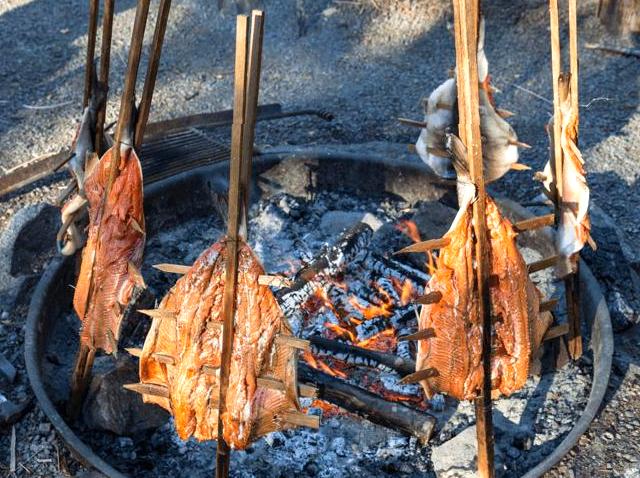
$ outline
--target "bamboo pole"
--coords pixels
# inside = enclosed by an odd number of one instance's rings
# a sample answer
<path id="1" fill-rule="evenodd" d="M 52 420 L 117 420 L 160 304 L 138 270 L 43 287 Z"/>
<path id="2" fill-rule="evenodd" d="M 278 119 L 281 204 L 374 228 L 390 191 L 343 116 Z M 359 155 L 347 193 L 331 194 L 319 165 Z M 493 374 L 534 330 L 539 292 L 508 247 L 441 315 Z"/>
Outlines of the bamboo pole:
<path id="1" fill-rule="evenodd" d="M 246 87 L 246 100 L 244 121 L 245 125 L 242 141 L 242 152 L 243 158 L 241 174 L 243 187 L 242 194 L 242 208 L 240 227 L 240 235 L 246 239 L 248 232 L 248 215 L 252 158 L 255 134 L 255 128 L 259 91 L 263 36 L 264 13 L 255 9 L 252 13 L 249 45 Z"/>
<path id="2" fill-rule="evenodd" d="M 575 253 L 571 260 L 574 265 L 574 272 L 565 278 L 565 289 L 569 327 L 568 340 L 568 353 L 573 360 L 580 358 L 582 354 L 582 342 L 580 318 L 579 275 L 579 255 Z M 571 101 L 572 113 L 576 118 L 576 145 L 578 145 L 579 127 L 579 69 L 577 31 L 577 0 L 569 0 L 569 57 Z"/>
<path id="3" fill-rule="evenodd" d="M 562 75 L 558 0 L 549 0 L 551 45 L 552 75 L 554 110 L 553 133 L 553 143 L 554 159 L 552 166 L 556 196 L 555 206 L 556 224 L 558 226 L 561 219 L 561 205 L 563 201 L 563 156 L 560 137 L 561 133 L 562 115 L 560 107 L 560 79 Z M 569 274 L 564 280 L 569 328 L 568 339 L 568 353 L 574 361 L 582 355 L 582 340 L 580 326 L 579 297 L 578 255 L 574 255 L 570 260 L 575 266 L 575 273 Z M 572 108 L 572 113 L 579 115 L 577 29 L 577 7 L 576 0 L 569 0 L 569 45 L 570 85 Z"/>
<path id="4" fill-rule="evenodd" d="M 105 90 L 105 99 L 100 106 L 96 116 L 95 151 L 101 156 L 102 144 L 108 92 L 110 64 L 110 57 L 112 33 L 114 9 L 114 0 L 104 0 L 101 47 L 99 73 L 99 83 Z"/>
<path id="5" fill-rule="evenodd" d="M 482 393 L 475 403 L 478 450 L 478 475 L 482 478 L 492 478 L 494 474 L 494 444 L 491 396 L 491 309 L 488 280 L 490 265 L 485 213 L 485 195 L 479 114 L 479 105 L 477 59 L 477 46 L 479 11 L 479 0 L 453 0 L 456 55 L 459 120 L 459 129 L 461 138 L 467 149 L 471 180 L 476 185 L 477 199 L 473 205 L 473 220 L 475 237 L 476 269 L 476 283 L 478 298 L 478 312 L 483 324 L 482 357 L 484 375 Z"/>
<path id="6" fill-rule="evenodd" d="M 168 18 L 171 6 L 171 0 L 160 0 L 159 11 L 154 31 L 154 35 L 150 54 L 150 58 L 142 94 L 140 102 L 137 121 L 135 126 L 134 143 L 135 149 L 139 149 L 143 141 L 145 128 L 148 120 L 154 90 L 156 81 Z"/>
<path id="7" fill-rule="evenodd" d="M 83 109 L 87 107 L 89 103 L 89 99 L 91 95 L 91 87 L 94 70 L 94 62 L 98 14 L 98 0 L 89 0 L 89 10 L 88 33 L 85 67 L 84 87 L 83 98 Z"/>
<path id="8" fill-rule="evenodd" d="M 131 47 L 129 52 L 128 65 L 115 135 L 115 142 L 110 163 L 110 172 L 102 200 L 101 209 L 105 205 L 112 186 L 117 176 L 118 166 L 120 162 L 120 144 L 123 133 L 128 124 L 132 113 L 136 79 L 141 53 L 150 0 L 138 0 L 132 35 Z M 81 343 L 71 379 L 71 392 L 68 404 L 68 411 L 72 417 L 77 415 L 90 379 L 96 350 L 91 346 Z M 100 237 L 102 221 L 97 226 L 97 247 L 100 247 Z M 93 274 L 89 286 L 89 298 L 95 285 Z M 96 265 L 92 263 L 92 269 Z M 74 404 L 76 408 L 71 408 Z"/>
<path id="9" fill-rule="evenodd" d="M 216 454 L 216 478 L 226 478 L 229 474 L 230 448 L 224 439 L 222 417 L 226 410 L 226 399 L 229 382 L 229 373 L 234 333 L 234 324 L 238 265 L 239 227 L 241 210 L 242 148 L 246 100 L 247 48 L 248 19 L 246 15 L 238 15 L 237 20 L 234 89 L 234 117 L 232 129 L 231 155 L 228 206 L 228 220 L 225 280 L 225 284 L 223 300 L 223 323 L 219 396 L 218 432 Z"/>

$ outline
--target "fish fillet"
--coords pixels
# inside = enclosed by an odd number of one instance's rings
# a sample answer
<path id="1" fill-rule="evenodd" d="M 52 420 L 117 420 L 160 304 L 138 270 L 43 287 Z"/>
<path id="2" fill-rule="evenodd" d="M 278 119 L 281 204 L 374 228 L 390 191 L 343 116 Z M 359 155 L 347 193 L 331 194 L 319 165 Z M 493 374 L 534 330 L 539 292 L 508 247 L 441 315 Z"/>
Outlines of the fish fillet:
<path id="1" fill-rule="evenodd" d="M 419 329 L 431 329 L 435 337 L 418 341 L 417 370 L 433 369 L 438 373 L 420 382 L 429 398 L 436 393 L 445 393 L 455 398 L 468 400 L 480 396 L 483 379 L 483 369 L 481 360 L 483 327 L 482 318 L 478 316 L 477 290 L 474 278 L 475 247 L 473 237 L 471 207 L 466 203 L 446 236 L 451 242 L 440 251 L 435 272 L 426 289 L 440 292 L 443 298 L 437 303 L 423 306 L 419 320 Z M 490 297 L 492 305 L 493 327 L 491 370 L 493 394 L 509 395 L 522 387 L 527 379 L 531 357 L 538 347 L 551 320 L 550 314 L 538 314 L 540 294 L 529 279 L 526 265 L 515 244 L 515 233 L 510 222 L 502 216 L 493 200 L 486 198 L 486 215 L 491 261 Z"/>
<path id="2" fill-rule="evenodd" d="M 83 251 L 80 271 L 74 294 L 74 308 L 81 321 L 81 342 L 93 349 L 101 349 L 108 353 L 113 353 L 117 346 L 124 310 L 129 302 L 135 285 L 145 286 L 139 272 L 142 261 L 145 240 L 143 202 L 143 186 L 141 166 L 135 151 L 128 147 L 121 149 L 121 157 L 117 176 L 108 196 L 103 204 L 104 193 L 108 178 L 113 149 L 108 150 L 85 182 L 85 189 L 89 207 L 89 229 L 87 243 Z"/>
<path id="3" fill-rule="evenodd" d="M 155 317 L 145 342 L 140 362 L 140 378 L 142 383 L 166 387 L 166 397 L 143 394 L 144 400 L 162 406 L 173 414 L 178 435 L 184 440 L 192 436 L 199 440 L 217 439 L 219 386 L 219 371 L 221 356 L 224 287 L 227 247 L 222 239 L 204 252 L 187 272 L 166 295 L 157 310 L 165 317 Z M 269 287 L 258 284 L 258 278 L 265 271 L 248 245 L 241 243 L 239 254 L 236 315 L 226 412 L 222 418 L 224 439 L 232 448 L 243 449 L 260 436 L 292 426 L 286 420 L 286 414 L 299 412 L 296 369 L 297 355 L 295 350 L 276 341 L 279 335 L 291 335 L 290 328 Z M 280 391 L 258 385 L 258 377 L 272 379 L 282 384 Z"/>

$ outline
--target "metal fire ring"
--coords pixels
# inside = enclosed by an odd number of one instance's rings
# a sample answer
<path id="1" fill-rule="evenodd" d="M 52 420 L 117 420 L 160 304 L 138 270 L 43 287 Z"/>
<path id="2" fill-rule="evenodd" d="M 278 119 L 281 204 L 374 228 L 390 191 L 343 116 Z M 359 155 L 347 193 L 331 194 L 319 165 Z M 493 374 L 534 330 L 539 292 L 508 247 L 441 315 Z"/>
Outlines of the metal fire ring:
<path id="1" fill-rule="evenodd" d="M 300 194 L 310 184 L 289 184 L 289 180 L 295 181 L 295 174 L 289 174 L 293 169 L 303 167 L 315 172 L 332 171 L 343 187 L 352 187 L 354 176 L 362 183 L 363 171 L 371 173 L 366 176 L 375 178 L 374 184 L 357 184 L 358 191 L 384 191 L 419 199 L 428 183 L 440 191 L 451 188 L 451 184 L 443 184 L 433 180 L 420 162 L 405 155 L 404 145 L 373 143 L 353 146 L 320 146 L 311 148 L 291 147 L 275 149 L 264 153 L 254 161 L 254 186 L 263 189 L 297 189 Z M 35 289 L 29 307 L 25 336 L 25 354 L 26 366 L 31 385 L 40 406 L 66 444 L 84 464 L 95 468 L 111 478 L 127 478 L 99 456 L 79 438 L 64 420 L 48 395 L 44 385 L 41 367 L 43 345 L 49 321 L 68 305 L 57 300 L 64 285 L 73 281 L 73 258 L 55 257 L 47 267 Z M 593 376 L 591 390 L 586 407 L 568 435 L 545 459 L 525 474 L 525 478 L 540 477 L 561 460 L 578 441 L 598 412 L 608 385 L 613 353 L 613 335 L 609 313 L 598 283 L 586 264 L 582 263 L 580 269 L 581 299 L 581 311 L 590 331 L 590 346 L 593 352 Z M 148 186 L 145 191 L 145 201 L 150 233 L 154 233 L 153 214 L 149 210 L 157 212 L 169 210 L 173 211 L 181 198 L 188 201 L 188 195 L 194 196 L 198 187 L 219 192 L 225 191 L 228 174 L 228 162 L 224 161 L 185 172 Z M 531 213 L 518 204 L 508 200 L 500 200 L 506 208 L 521 218 L 532 217 Z M 200 204 L 200 209 L 211 211 L 210 204 Z M 551 241 L 551 230 L 541 231 Z M 307 177 L 314 187 L 320 187 Z"/>

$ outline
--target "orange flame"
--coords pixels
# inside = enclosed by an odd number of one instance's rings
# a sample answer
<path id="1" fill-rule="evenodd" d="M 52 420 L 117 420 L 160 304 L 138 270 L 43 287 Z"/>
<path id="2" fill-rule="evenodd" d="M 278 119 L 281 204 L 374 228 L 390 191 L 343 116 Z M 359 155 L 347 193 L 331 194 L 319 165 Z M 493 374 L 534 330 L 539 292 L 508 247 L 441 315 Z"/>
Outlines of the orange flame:
<path id="1" fill-rule="evenodd" d="M 408 236 L 414 243 L 421 242 L 421 237 L 417 226 L 414 221 L 406 219 L 400 221 L 393 227 L 397 230 Z"/>
<path id="2" fill-rule="evenodd" d="M 335 369 L 331 367 L 323 361 L 313 356 L 309 351 L 305 351 L 302 355 L 303 359 L 313 368 L 320 370 L 332 376 L 337 377 L 343 379 L 347 379 L 347 374 L 340 370 Z"/>
<path id="3" fill-rule="evenodd" d="M 400 305 L 405 306 L 410 303 L 413 299 L 417 297 L 417 292 L 412 282 L 408 279 L 406 279 L 401 284 L 400 280 L 394 277 L 391 277 L 391 281 L 393 286 L 400 298 Z"/>
<path id="4" fill-rule="evenodd" d="M 389 328 L 367 339 L 357 342 L 357 345 L 361 347 L 382 352 L 390 352 L 396 348 L 397 342 L 394 329 L 393 328 Z"/>
<path id="5" fill-rule="evenodd" d="M 379 304 L 373 304 L 366 306 L 362 305 L 356 297 L 353 296 L 348 299 L 350 304 L 363 316 L 364 320 L 369 320 L 378 317 L 388 317 L 392 315 L 392 310 L 391 312 L 392 305 L 387 303 Z"/>
<path id="6" fill-rule="evenodd" d="M 352 331 L 340 326 L 341 325 L 334 324 L 329 322 L 325 322 L 325 327 L 334 333 L 337 337 L 346 339 L 352 341 L 350 342 L 355 342 L 357 339 L 356 335 Z"/>

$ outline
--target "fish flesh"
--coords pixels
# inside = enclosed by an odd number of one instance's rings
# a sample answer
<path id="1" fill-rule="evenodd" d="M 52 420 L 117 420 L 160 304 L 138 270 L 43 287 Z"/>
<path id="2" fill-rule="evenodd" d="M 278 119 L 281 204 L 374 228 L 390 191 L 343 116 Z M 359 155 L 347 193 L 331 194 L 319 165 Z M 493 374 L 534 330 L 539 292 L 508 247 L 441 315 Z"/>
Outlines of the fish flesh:
<path id="1" fill-rule="evenodd" d="M 575 271 L 575 262 L 573 258 L 588 242 L 595 250 L 595 244 L 590 236 L 589 201 L 590 194 L 584 167 L 584 160 L 577 146 L 577 136 L 578 116 L 572 107 L 572 94 L 569 75 L 562 75 L 559 82 L 561 129 L 560 142 L 562 153 L 562 201 L 559 208 L 560 215 L 558 229 L 556 236 L 556 248 L 559 259 L 556 269 L 556 275 L 561 278 Z M 552 164 L 553 156 L 552 150 L 552 157 L 546 164 L 543 172 L 536 175 L 542 182 L 545 194 L 557 203 Z M 552 149 L 554 144 L 553 131 L 553 119 L 548 128 Z"/>
<path id="2" fill-rule="evenodd" d="M 80 271 L 74 294 L 74 308 L 81 322 L 81 343 L 92 349 L 101 349 L 108 353 L 116 352 L 124 312 L 132 296 L 135 287 L 145 287 L 139 270 L 141 266 L 146 235 L 143 205 L 143 182 L 141 166 L 136 153 L 131 147 L 123 143 L 120 147 L 120 161 L 117 167 L 117 175 L 107 197 L 105 193 L 115 146 L 107 151 L 87 178 L 84 185 L 89 209 L 89 223 L 87 244 L 83 250 Z"/>
<path id="3" fill-rule="evenodd" d="M 482 363 L 483 322 L 478 313 L 477 287 L 474 277 L 475 251 L 471 209 L 472 196 L 468 190 L 463 195 L 460 210 L 451 228 L 444 237 L 449 238 L 449 244 L 440 250 L 435 270 L 424 292 L 439 292 L 442 298 L 436 303 L 423 306 L 419 318 L 419 330 L 432 330 L 431 338 L 418 341 L 416 370 L 432 369 L 435 373 L 420 382 L 429 399 L 437 393 L 444 393 L 461 400 L 476 399 L 481 393 L 484 374 Z M 509 395 L 522 387 L 527 379 L 530 363 L 552 319 L 549 313 L 539 313 L 540 294 L 529 278 L 526 265 L 515 243 L 516 232 L 510 222 L 501 215 L 494 201 L 486 197 L 486 219 L 491 262 L 490 267 L 490 296 L 493 322 L 491 372 L 492 395 Z"/>
<path id="4" fill-rule="evenodd" d="M 185 440 L 192 436 L 199 440 L 218 439 L 219 374 L 221 363 L 224 282 L 227 259 L 226 239 L 222 239 L 201 254 L 187 273 L 179 279 L 154 312 L 153 322 L 145 341 L 140 360 L 140 383 L 167 390 L 161 394 L 143 394 L 144 401 L 157 404 L 172 413 L 178 435 Z M 224 439 L 234 449 L 245 449 L 251 442 L 268 433 L 294 426 L 286 420 L 289 414 L 300 412 L 297 384 L 297 351 L 277 339 L 291 335 L 291 329 L 269 287 L 258 283 L 258 279 L 265 271 L 248 244 L 241 241 L 238 256 L 237 302 L 234 323 L 235 330 L 232 351 L 225 413 L 222 417 Z M 277 388 L 264 386 L 260 378 L 280 384 Z"/>
<path id="5" fill-rule="evenodd" d="M 488 71 L 488 62 L 484 50 L 484 18 L 480 23 L 477 54 L 479 85 L 479 102 L 480 128 L 483 139 L 482 146 L 485 182 L 489 183 L 497 180 L 507 173 L 519 159 L 518 147 L 529 147 L 525 143 L 519 142 L 515 131 L 504 118 L 508 112 L 496 108 L 493 98 L 493 89 Z M 455 78 L 450 78 L 436 88 L 430 95 L 425 103 L 425 127 L 421 131 L 415 146 L 417 152 L 422 160 L 436 175 L 446 179 L 454 179 L 456 174 L 451 161 L 451 156 L 445 145 L 446 135 L 457 131 L 457 88 Z"/>

